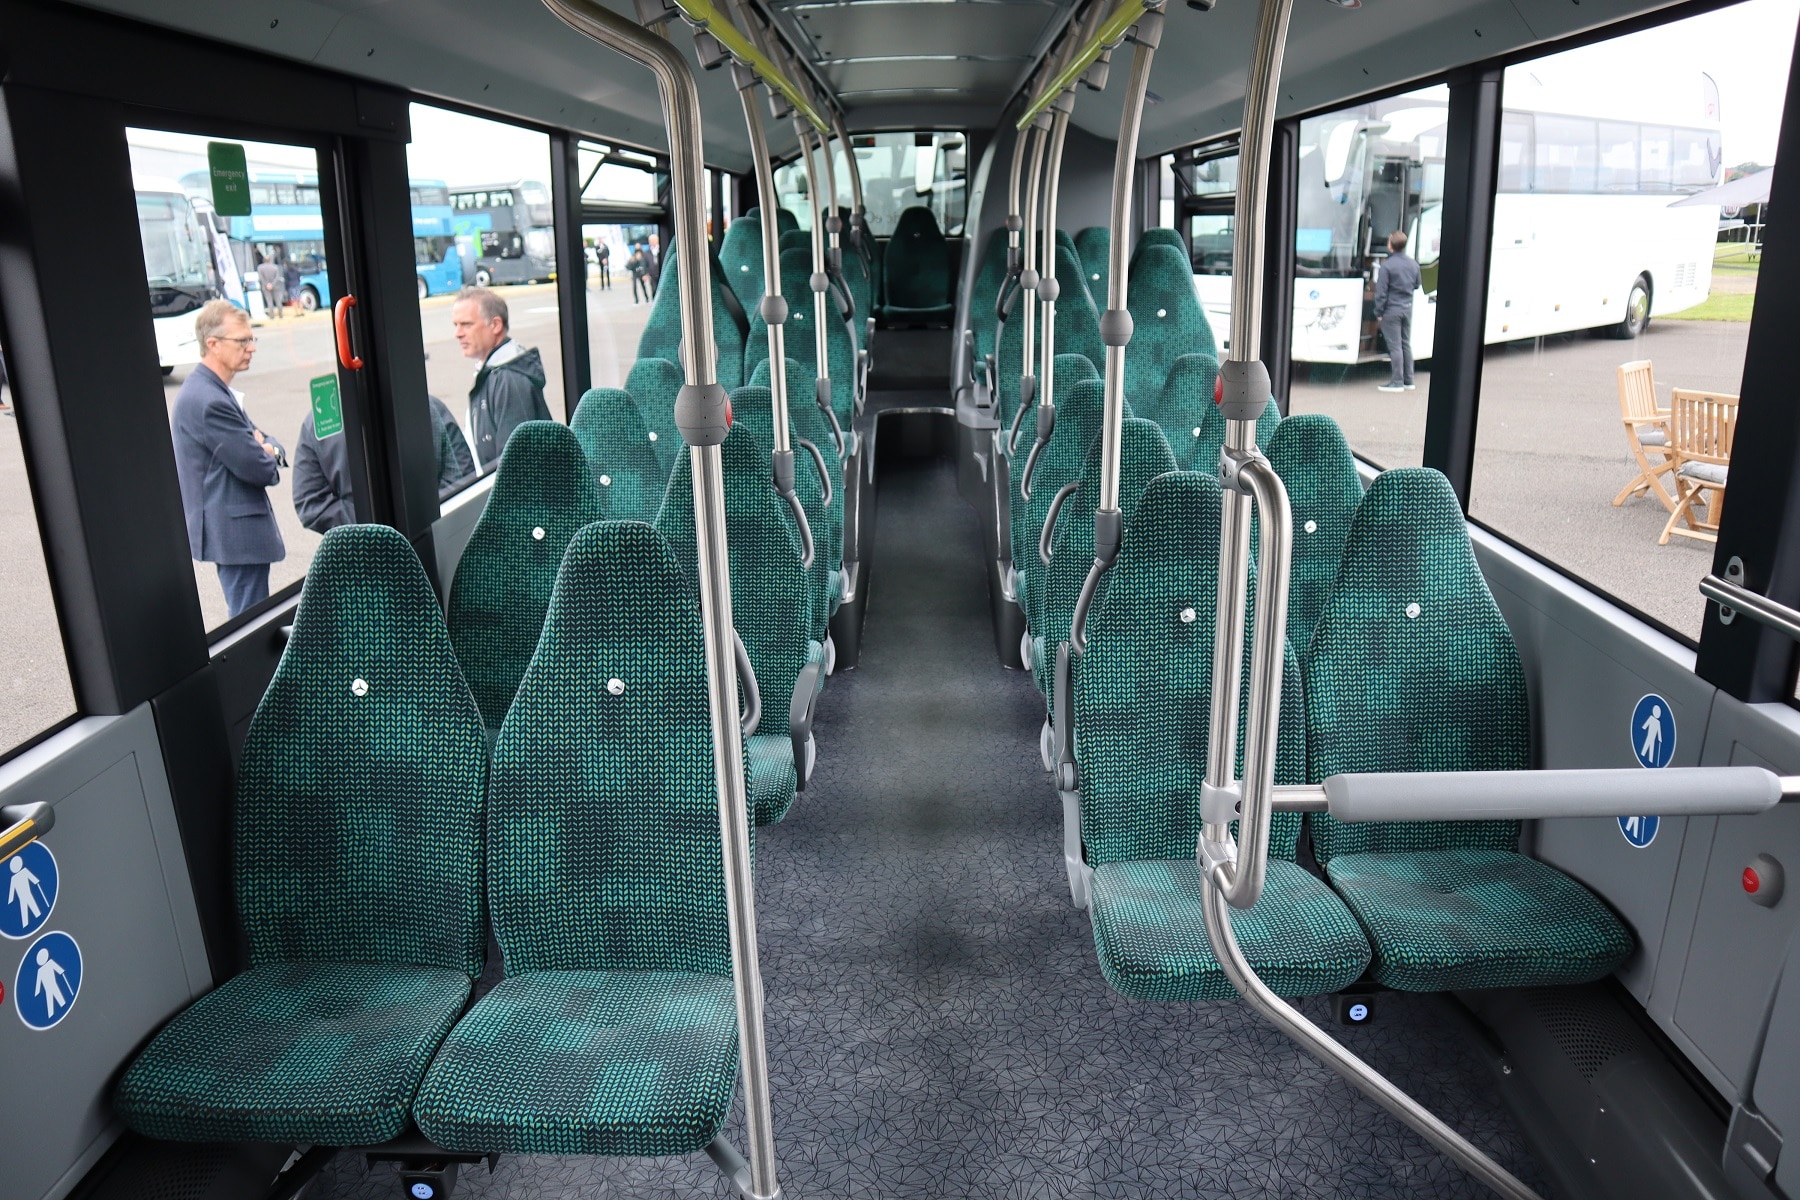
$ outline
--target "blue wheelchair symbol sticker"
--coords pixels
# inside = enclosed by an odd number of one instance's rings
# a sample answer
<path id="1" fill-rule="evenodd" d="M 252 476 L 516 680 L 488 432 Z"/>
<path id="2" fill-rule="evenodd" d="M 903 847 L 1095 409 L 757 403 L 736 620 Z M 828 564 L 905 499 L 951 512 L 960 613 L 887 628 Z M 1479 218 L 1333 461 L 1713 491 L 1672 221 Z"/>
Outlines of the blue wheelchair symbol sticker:
<path id="1" fill-rule="evenodd" d="M 15 980 L 13 996 L 19 1017 L 27 1027 L 39 1031 L 49 1030 L 67 1016 L 78 997 L 83 973 L 81 953 L 76 942 L 66 933 L 54 931 L 40 937 L 29 946 L 19 966 Z"/>
<path id="2" fill-rule="evenodd" d="M 1658 830 L 1660 818 L 1651 814 L 1650 816 L 1621 816 L 1617 818 L 1622 834 L 1631 845 L 1637 848 L 1647 848 L 1654 840 Z"/>
<path id="3" fill-rule="evenodd" d="M 0 864 L 0 888 L 4 888 L 4 904 L 0 906 L 0 935 L 10 939 L 23 939 L 32 936 L 48 919 L 57 899 L 59 874 L 54 856 L 41 841 L 33 841 Z"/>
<path id="4" fill-rule="evenodd" d="M 1631 719 L 1629 734 L 1634 755 L 1642 767 L 1656 769 L 1667 767 L 1672 760 L 1677 738 L 1676 723 L 1672 708 L 1664 698 L 1656 694 L 1645 694 L 1637 703 Z"/>

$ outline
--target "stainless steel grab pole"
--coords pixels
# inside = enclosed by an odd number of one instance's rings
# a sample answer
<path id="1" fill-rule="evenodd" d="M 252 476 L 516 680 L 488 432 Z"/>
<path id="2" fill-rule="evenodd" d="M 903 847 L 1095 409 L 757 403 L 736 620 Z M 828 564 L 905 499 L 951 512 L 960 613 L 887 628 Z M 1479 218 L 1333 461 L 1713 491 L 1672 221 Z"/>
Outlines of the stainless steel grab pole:
<path id="1" fill-rule="evenodd" d="M 716 377 L 705 230 L 700 101 L 688 63 L 672 42 L 611 11 L 598 0 L 544 0 L 549 9 L 573 29 L 649 68 L 655 75 L 668 130 L 676 236 L 688 252 L 678 254 L 685 384 L 677 400 L 676 419 L 688 444 L 693 471 L 697 557 L 727 910 L 740 1043 L 741 1081 L 750 1164 L 750 1193 L 759 1200 L 780 1197 L 774 1144 L 742 740 L 738 710 L 738 689 L 720 443 L 729 429 L 728 404 Z"/>
<path id="2" fill-rule="evenodd" d="M 1104 413 L 1099 509 L 1116 515 L 1119 511 L 1120 434 L 1123 417 L 1125 352 L 1132 334 L 1128 305 L 1128 271 L 1137 151 L 1147 84 L 1155 46 L 1139 39 L 1135 44 L 1115 156 L 1110 224 L 1108 308 L 1100 323 L 1105 354 Z M 1158 24 L 1162 19 L 1161 12 L 1146 12 L 1141 21 Z"/>
<path id="3" fill-rule="evenodd" d="M 1019 281 L 1020 294 L 1015 301 L 1014 312 L 1021 317 L 1020 410 L 1028 406 L 1028 400 L 1035 400 L 1035 376 L 1033 372 L 1035 353 L 1037 306 L 1036 295 L 1039 279 L 1036 268 L 1037 222 L 1047 130 L 1035 125 L 1029 132 L 1030 150 L 1024 187 L 1023 235 Z M 1016 432 L 1020 422 L 1014 421 L 1015 436 L 1009 450 L 1016 446 Z M 1033 396 L 1027 397 L 1027 380 L 1031 381 Z"/>
<path id="4" fill-rule="evenodd" d="M 766 325 L 775 428 L 774 439 L 776 452 L 792 455 L 788 417 L 787 382 L 785 366 L 784 326 L 788 308 L 781 292 L 776 194 L 766 139 L 754 92 L 756 80 L 746 70 L 738 75 L 739 93 L 745 117 L 758 193 L 763 265 L 765 284 L 760 310 Z"/>
<path id="5" fill-rule="evenodd" d="M 810 195 L 814 203 L 811 237 L 813 273 L 809 282 L 813 293 L 815 351 L 817 363 L 817 379 L 830 383 L 829 344 L 826 324 L 828 275 L 825 260 L 824 219 L 825 206 L 822 202 L 817 169 L 813 156 L 808 127 L 796 117 L 795 123 Z"/>
<path id="6" fill-rule="evenodd" d="M 837 139 L 843 150 L 850 184 L 852 206 L 851 215 L 853 237 L 859 253 L 867 256 L 872 249 L 865 245 L 867 234 L 863 186 L 858 162 L 841 114 L 833 107 L 831 118 Z"/>

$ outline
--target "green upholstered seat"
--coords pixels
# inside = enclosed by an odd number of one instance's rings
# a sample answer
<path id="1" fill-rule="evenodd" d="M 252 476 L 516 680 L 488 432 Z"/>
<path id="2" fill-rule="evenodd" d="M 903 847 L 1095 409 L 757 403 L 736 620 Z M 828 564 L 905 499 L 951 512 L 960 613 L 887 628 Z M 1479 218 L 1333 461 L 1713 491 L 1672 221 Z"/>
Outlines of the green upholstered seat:
<path id="1" fill-rule="evenodd" d="M 1297 414 L 1280 422 L 1267 447 L 1268 458 L 1287 489 L 1293 516 L 1293 536 L 1287 628 L 1288 637 L 1302 663 L 1306 660 L 1313 632 L 1338 571 L 1351 521 L 1364 493 L 1355 461 L 1336 421 L 1322 414 Z"/>
<path id="2" fill-rule="evenodd" d="M 800 228 L 797 215 L 785 207 L 778 207 L 776 211 L 776 225 L 778 235 L 798 231 Z M 753 206 L 747 212 L 747 217 L 754 221 L 760 222 L 760 207 Z"/>
<path id="3" fill-rule="evenodd" d="M 609 515 L 576 433 L 555 422 L 539 421 L 522 424 L 507 443 L 489 499 L 462 555 L 450 591 L 447 613 L 450 637 L 488 727 L 498 730 L 535 650 L 563 552 L 578 530 Z"/>
<path id="4" fill-rule="evenodd" d="M 1089 618 L 1087 652 L 1079 658 L 1073 681 L 1075 748 L 1080 769 L 1082 842 L 1093 873 L 1090 898 L 1096 947 L 1105 978 L 1125 996 L 1160 1000 L 1217 999 L 1234 994 L 1205 937 L 1195 846 L 1200 830 L 1199 796 L 1208 763 L 1221 490 L 1213 475 L 1173 471 L 1150 481 L 1125 532 L 1119 559 L 1105 578 Z M 1251 910 L 1233 910 L 1233 927 L 1250 962 L 1277 993 L 1296 996 L 1336 990 L 1355 980 L 1369 963 L 1369 945 L 1352 915 L 1321 881 L 1293 864 L 1300 817 L 1278 813 L 1272 820 L 1270 860 L 1265 892 Z M 1276 781 L 1302 782 L 1305 757 L 1299 668 L 1290 652 L 1283 677 L 1283 719 L 1277 749 Z"/>
<path id="5" fill-rule="evenodd" d="M 802 372 L 789 380 L 790 396 L 807 394 L 802 390 L 816 381 L 818 374 L 814 295 L 810 287 L 811 253 L 789 250 L 781 253 L 782 294 L 788 305 L 788 317 L 783 327 L 785 356 L 801 365 Z M 839 318 L 835 303 L 828 301 L 826 307 L 828 361 L 833 409 L 840 429 L 850 430 L 857 404 L 857 348 L 850 326 Z M 753 316 L 746 349 L 746 373 L 753 376 L 756 367 L 768 357 L 767 325 L 759 312 Z"/>
<path id="6" fill-rule="evenodd" d="M 930 208 L 914 205 L 902 211 L 885 250 L 883 277 L 885 288 L 882 316 L 892 324 L 932 324 L 950 320 L 954 310 L 949 247 Z"/>
<path id="7" fill-rule="evenodd" d="M 806 669 L 823 658 L 813 631 L 812 592 L 801 559 L 801 547 L 784 504 L 771 487 L 767 455 L 749 429 L 735 426 L 721 446 L 734 621 L 756 675 L 763 702 L 759 734 L 791 735 L 789 704 Z M 656 524 L 681 562 L 687 579 L 697 587 L 692 482 L 688 458 L 677 463 Z M 757 825 L 778 822 L 792 803 L 794 792 L 753 784 L 753 791 L 765 800 L 753 812 Z"/>
<path id="8" fill-rule="evenodd" d="M 1098 310 L 1104 310 L 1108 301 L 1110 273 L 1109 261 L 1110 249 L 1110 229 L 1105 226 L 1090 226 L 1079 230 L 1074 236 L 1074 243 L 1083 268 L 1085 282 Z"/>
<path id="9" fill-rule="evenodd" d="M 841 470 L 842 459 L 838 452 L 830 417 L 818 407 L 812 379 L 796 359 L 785 357 L 784 361 L 789 390 L 789 415 L 796 436 L 810 441 L 823 452 L 828 466 L 836 466 Z M 772 376 L 768 359 L 764 357 L 747 380 L 749 386 L 766 388 L 771 386 Z M 841 480 L 834 476 L 833 487 L 835 492 Z"/>
<path id="10" fill-rule="evenodd" d="M 1126 360 L 1126 394 L 1136 404 L 1150 403 L 1159 396 L 1177 358 L 1194 353 L 1217 354 L 1214 337 L 1198 299 L 1192 268 L 1184 252 L 1169 246 L 1141 246 L 1132 263 L 1128 293 L 1128 308 L 1134 324 Z"/>
<path id="11" fill-rule="evenodd" d="M 657 358 L 639 358 L 628 372 L 625 389 L 637 404 L 665 474 L 672 470 L 676 460 L 684 455 L 685 444 L 674 421 L 674 406 L 680 390 L 685 384 L 684 372 L 676 361 Z"/>
<path id="12" fill-rule="evenodd" d="M 762 244 L 760 224 L 750 217 L 739 217 L 729 223 L 720 244 L 719 259 L 725 279 L 737 297 L 746 314 L 754 313 L 764 294 L 765 286 L 762 257 Z"/>
<path id="13" fill-rule="evenodd" d="M 1058 244 L 1057 277 L 1061 292 L 1057 303 L 1054 347 L 1058 361 L 1066 354 L 1078 354 L 1088 359 L 1096 373 L 1104 368 L 1104 348 L 1100 340 L 1097 314 L 1083 291 L 1073 291 L 1068 281 L 1077 277 L 1081 269 L 1072 248 Z M 1025 302 L 1037 303 L 1036 293 L 1020 292 L 1010 318 L 1000 325 L 997 363 L 999 408 L 1002 422 L 1010 427 L 1019 402 L 1023 330 L 1022 307 Z M 1033 414 L 1024 415 L 1017 452 L 1023 453 L 1034 435 Z M 1033 346 L 1033 358 L 1026 373 L 1038 376 L 1042 353 L 1040 340 Z M 1062 296 L 1072 297 L 1066 305 Z"/>
<path id="14" fill-rule="evenodd" d="M 967 319 L 969 328 L 974 332 L 976 366 L 997 352 L 998 317 L 997 308 L 1000 291 L 1006 277 L 1008 231 L 997 228 L 990 233 L 985 243 L 970 299 Z"/>
<path id="15" fill-rule="evenodd" d="M 1218 405 L 1209 401 L 1204 404 L 1199 425 L 1185 430 L 1186 438 L 1178 457 L 1183 463 L 1183 468 L 1213 472 L 1217 471 L 1226 434 L 1226 421 Z M 1171 430 L 1181 431 L 1175 420 L 1182 407 L 1194 401 L 1179 399 L 1179 392 L 1186 390 L 1187 382 L 1183 377 L 1188 371 L 1196 382 L 1214 368 L 1207 365 L 1210 355 L 1192 355 L 1178 359 L 1163 392 L 1162 410 Z M 1276 402 L 1271 397 L 1257 421 L 1256 440 L 1258 447 L 1266 452 L 1270 442 L 1282 419 Z M 1196 359 L 1195 365 L 1190 368 L 1184 359 Z"/>
<path id="16" fill-rule="evenodd" d="M 622 389 L 594 388 L 582 394 L 570 426 L 582 446 L 609 518 L 652 521 L 659 510 L 667 477 L 636 401 Z"/>
<path id="17" fill-rule="evenodd" d="M 1057 646 L 1068 639 L 1075 606 L 1094 559 L 1094 517 L 1098 506 L 1103 438 L 1093 440 L 1078 481 L 1077 489 L 1063 505 L 1052 540 L 1051 560 L 1042 577 L 1041 594 L 1035 602 L 1037 624 L 1032 627 L 1034 639 L 1033 673 L 1049 701 Z M 1145 486 L 1156 476 L 1176 469 L 1173 456 L 1159 428 L 1150 422 L 1134 417 L 1121 425 L 1119 480 L 1119 506 L 1124 526 L 1129 529 Z"/>
<path id="18" fill-rule="evenodd" d="M 149 1137 L 185 1141 L 266 1141 L 340 1146 L 377 1143 L 399 1135 L 431 1055 L 463 1006 L 484 959 L 481 823 L 488 748 L 480 714 L 458 667 L 433 590 L 410 544 L 389 526 L 349 525 L 328 532 L 310 566 L 290 639 L 246 736 L 238 775 L 233 829 L 235 893 L 251 966 L 173 1019 L 125 1071 L 114 1097 L 114 1108 L 127 1126 Z"/>
<path id="19" fill-rule="evenodd" d="M 638 359 L 658 358 L 681 364 L 680 272 L 678 268 L 678 247 L 670 245 L 661 263 L 659 282 L 648 320 L 638 346 Z M 723 294 L 730 282 L 719 265 L 709 255 L 709 272 L 713 280 L 712 319 L 717 381 L 729 390 L 741 385 L 743 379 L 746 327 Z M 750 311 L 740 304 L 739 311 Z"/>
<path id="20" fill-rule="evenodd" d="M 1186 255 L 1187 247 L 1178 230 L 1170 227 L 1150 227 L 1143 231 L 1134 247 L 1127 270 L 1134 276 L 1140 256 L 1153 247 L 1169 247 Z"/>
<path id="21" fill-rule="evenodd" d="M 1215 390 L 1219 365 L 1210 354 L 1192 353 L 1179 356 L 1173 363 L 1158 395 L 1134 404 L 1134 411 L 1162 427 L 1182 470 L 1216 471 L 1224 429 L 1222 421 L 1216 426 L 1221 443 L 1212 445 L 1202 462 L 1203 441 L 1211 417 L 1216 413 Z"/>
<path id="22" fill-rule="evenodd" d="M 1087 357 L 1097 370 L 1104 368 L 1104 346 L 1100 337 L 1097 309 L 1083 282 L 1083 271 L 1078 255 L 1061 230 L 1055 260 L 1055 274 L 1059 287 L 1055 321 L 1055 349 L 1057 354 L 1078 353 Z"/>
<path id="23" fill-rule="evenodd" d="M 1458 501 L 1442 474 L 1410 467 L 1381 474 L 1363 497 L 1350 526 L 1340 567 L 1315 630 L 1305 670 L 1309 773 L 1315 781 L 1340 772 L 1518 770 L 1529 764 L 1529 714 L 1522 670 L 1514 642 L 1476 563 Z M 1424 991 L 1470 986 L 1532 986 L 1593 981 L 1608 974 L 1624 960 L 1634 942 L 1618 918 L 1585 888 L 1516 853 L 1518 825 L 1500 820 L 1350 825 L 1315 813 L 1311 823 L 1314 849 L 1332 884 L 1364 922 L 1374 948 L 1372 976 L 1390 987 Z"/>
<path id="24" fill-rule="evenodd" d="M 814 546 L 814 556 L 808 575 L 812 589 L 813 639 L 823 643 L 843 560 L 843 492 L 840 469 L 834 486 L 829 476 L 837 462 L 828 445 L 820 450 L 828 475 L 822 479 L 815 459 L 797 443 L 799 434 L 790 416 L 789 435 L 794 455 L 795 492 L 805 512 Z M 773 395 L 766 386 L 746 386 L 731 393 L 734 427 L 741 426 L 756 438 L 759 451 L 766 460 L 773 448 Z M 826 486 L 831 486 L 830 501 L 826 502 Z"/>
<path id="25" fill-rule="evenodd" d="M 1030 497 L 1023 496 L 1024 471 L 1029 451 L 1018 454 L 1012 467 L 1009 507 L 1011 559 L 1021 606 L 1029 615 L 1028 597 L 1045 569 L 1039 555 L 1039 537 L 1045 517 L 1059 489 L 1078 478 L 1090 444 L 1100 431 L 1104 400 L 1104 386 L 1092 364 L 1082 355 L 1058 356 L 1055 375 L 1056 418 L 1051 435 L 1032 468 Z M 1035 419 L 1029 413 L 1026 418 L 1031 437 L 1035 437 Z M 1134 415 L 1127 409 L 1125 418 Z"/>
<path id="26" fill-rule="evenodd" d="M 729 1110 L 737 1069 L 737 1033 L 701 618 L 675 556 L 652 527 L 635 521 L 591 524 L 571 543 L 547 617 L 542 645 L 494 749 L 487 827 L 488 901 L 507 976 L 448 1034 L 420 1088 L 413 1112 L 422 1132 L 438 1144 L 457 1151 L 613 1155 L 681 1154 L 701 1149 L 716 1135 Z"/>
<path id="27" fill-rule="evenodd" d="M 785 251 L 791 249 L 800 249 L 811 255 L 811 232 L 795 229 L 780 232 L 778 239 L 778 251 Z"/>

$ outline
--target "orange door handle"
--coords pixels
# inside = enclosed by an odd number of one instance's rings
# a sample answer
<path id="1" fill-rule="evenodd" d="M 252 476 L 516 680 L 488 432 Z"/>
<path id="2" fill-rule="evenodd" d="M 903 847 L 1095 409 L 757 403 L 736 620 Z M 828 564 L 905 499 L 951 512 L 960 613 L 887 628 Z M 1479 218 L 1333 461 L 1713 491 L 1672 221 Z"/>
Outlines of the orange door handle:
<path id="1" fill-rule="evenodd" d="M 364 365 L 364 360 L 353 353 L 349 327 L 349 311 L 357 305 L 354 295 L 347 294 L 338 298 L 333 307 L 334 324 L 338 359 L 343 368 L 349 370 L 361 370 Z"/>

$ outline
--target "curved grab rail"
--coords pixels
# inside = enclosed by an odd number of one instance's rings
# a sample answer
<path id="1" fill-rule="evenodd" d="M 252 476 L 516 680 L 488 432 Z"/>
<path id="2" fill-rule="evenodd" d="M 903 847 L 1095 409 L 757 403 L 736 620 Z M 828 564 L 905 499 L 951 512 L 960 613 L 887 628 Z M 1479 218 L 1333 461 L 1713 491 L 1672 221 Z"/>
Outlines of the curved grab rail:
<path id="1" fill-rule="evenodd" d="M 809 521 L 796 492 L 791 487 L 784 490 L 778 488 L 777 492 L 788 505 L 794 518 L 802 544 L 801 566 L 809 570 L 814 561 L 815 547 Z"/>
<path id="2" fill-rule="evenodd" d="M 1052 540 L 1062 507 L 1067 500 L 1080 486 L 1079 479 L 1063 486 L 1053 499 L 1040 532 L 1039 543 L 1039 554 L 1041 562 L 1046 566 L 1050 564 L 1052 556 Z"/>
<path id="3" fill-rule="evenodd" d="M 354 354 L 349 326 L 349 311 L 358 305 L 354 294 L 347 294 L 338 298 L 333 307 L 333 320 L 336 350 L 340 365 L 347 370 L 361 370 L 365 364 L 362 358 Z"/>
<path id="4" fill-rule="evenodd" d="M 822 453 L 816 444 L 805 438 L 795 438 L 795 444 L 809 453 L 813 460 L 821 482 L 823 503 L 828 505 L 833 501 L 834 491 L 829 472 Z"/>
<path id="5" fill-rule="evenodd" d="M 54 807 L 47 800 L 0 808 L 0 817 L 10 822 L 0 833 L 0 862 L 8 859 L 27 845 L 46 834 L 55 824 Z"/>
<path id="6" fill-rule="evenodd" d="M 741 637 L 734 628 L 732 632 L 739 680 L 744 696 L 745 705 L 740 722 L 742 736 L 748 738 L 755 733 L 760 724 L 762 705 L 759 685 L 745 645 Z"/>

